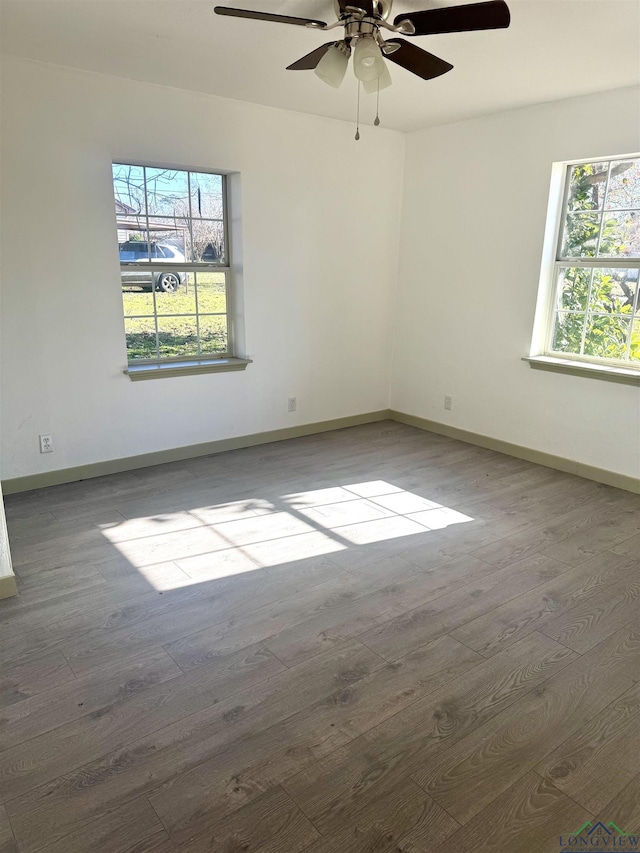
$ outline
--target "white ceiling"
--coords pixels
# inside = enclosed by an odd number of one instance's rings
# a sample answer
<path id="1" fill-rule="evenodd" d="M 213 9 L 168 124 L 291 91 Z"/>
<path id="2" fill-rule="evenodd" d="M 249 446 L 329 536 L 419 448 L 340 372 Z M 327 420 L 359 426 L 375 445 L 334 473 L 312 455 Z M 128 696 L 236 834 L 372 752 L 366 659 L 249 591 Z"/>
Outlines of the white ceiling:
<path id="1" fill-rule="evenodd" d="M 284 67 L 326 41 L 333 40 L 341 30 L 324 33 L 300 27 L 217 16 L 212 12 L 216 1 L 188 0 L 2 0 L 2 51 L 29 58 L 149 82 L 340 119 L 354 120 L 357 83 L 350 70 L 338 92 L 325 85 L 311 72 L 287 72 Z M 637 84 L 640 80 L 640 0 L 508 0 L 512 15 L 511 27 L 505 30 L 420 37 L 413 42 L 454 64 L 454 71 L 426 83 L 390 62 L 393 87 L 381 93 L 381 119 L 384 126 L 407 131 L 536 103 Z M 217 0 L 222 4 L 333 21 L 333 0 Z M 395 0 L 392 16 L 401 12 L 457 4 L 451 0 Z M 363 97 L 363 122 L 373 122 L 375 96 Z"/>

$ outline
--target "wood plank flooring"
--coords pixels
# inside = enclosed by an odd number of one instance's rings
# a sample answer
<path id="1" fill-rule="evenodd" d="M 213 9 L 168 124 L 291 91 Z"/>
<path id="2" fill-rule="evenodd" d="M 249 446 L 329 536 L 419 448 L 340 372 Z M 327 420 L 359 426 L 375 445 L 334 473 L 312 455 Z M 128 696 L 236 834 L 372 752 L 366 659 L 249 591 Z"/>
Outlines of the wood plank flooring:
<path id="1" fill-rule="evenodd" d="M 6 512 L 20 596 L 0 602 L 0 853 L 512 853 L 559 853 L 559 839 L 598 819 L 640 833 L 640 497 L 397 423 L 384 422 L 7 497 Z"/>

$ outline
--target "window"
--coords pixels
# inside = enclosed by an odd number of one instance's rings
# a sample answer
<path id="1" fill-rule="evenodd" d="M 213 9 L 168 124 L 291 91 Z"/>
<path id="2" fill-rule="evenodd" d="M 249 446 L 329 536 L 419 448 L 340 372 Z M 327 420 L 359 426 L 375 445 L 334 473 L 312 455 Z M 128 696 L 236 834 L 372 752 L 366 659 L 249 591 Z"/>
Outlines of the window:
<path id="1" fill-rule="evenodd" d="M 117 163 L 112 165 L 127 353 L 129 365 L 175 365 L 179 362 L 208 362 L 231 357 L 233 350 L 230 338 L 229 305 L 230 286 L 227 229 L 226 177 L 220 174 Z"/>
<path id="2" fill-rule="evenodd" d="M 559 358 L 640 371 L 640 310 L 639 293 L 640 247 L 640 158 L 626 158 L 566 164 L 564 196 L 557 237 L 550 310 L 546 308 L 547 320 L 545 355 Z"/>

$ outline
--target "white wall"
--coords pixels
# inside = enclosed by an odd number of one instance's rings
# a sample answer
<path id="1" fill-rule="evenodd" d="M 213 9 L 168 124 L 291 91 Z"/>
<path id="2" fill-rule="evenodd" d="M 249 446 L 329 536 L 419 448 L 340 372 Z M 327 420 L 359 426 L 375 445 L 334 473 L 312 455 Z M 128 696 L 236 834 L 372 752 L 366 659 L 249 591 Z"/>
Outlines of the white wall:
<path id="1" fill-rule="evenodd" d="M 381 409 L 388 405 L 391 317 L 397 271 L 404 135 L 383 129 L 365 128 L 357 144 L 350 124 L 5 57 L 2 80 L 2 447 L 3 479 Z M 246 354 L 255 360 L 244 373 L 211 374 L 132 383 L 122 372 L 126 358 L 110 170 L 112 160 L 152 162 L 241 172 Z M 38 434 L 53 433 L 55 452 L 39 455 Z M 287 396 L 298 398 L 298 413 L 287 414 Z"/>
<path id="2" fill-rule="evenodd" d="M 640 388 L 534 370 L 520 358 L 529 354 L 540 269 L 551 169 L 553 161 L 631 153 L 640 151 L 640 91 L 625 89 L 608 93 L 562 101 L 413 133 L 407 137 L 402 225 L 400 278 L 395 331 L 395 354 L 391 385 L 391 408 L 632 476 L 640 477 Z M 444 412 L 443 395 L 453 395 L 453 411 Z"/>
<path id="3" fill-rule="evenodd" d="M 357 144 L 350 124 L 5 57 L 2 81 L 2 338 L 1 476 L 8 478 L 380 409 L 388 407 L 630 475 L 640 475 L 640 396 L 638 388 L 532 370 L 521 359 L 529 350 L 540 266 L 551 164 L 558 160 L 632 152 L 640 149 L 640 102 L 637 90 L 624 90 L 530 108 L 410 134 L 406 139 L 404 199 L 401 195 L 405 136 L 367 127 Z M 240 172 L 247 354 L 256 360 L 244 373 L 216 374 L 133 383 L 121 373 L 126 361 L 110 173 L 111 162 L 120 158 Z M 38 433 L 54 433 L 55 453 L 38 454 Z M 400 280 L 394 327 L 401 204 Z M 288 415 L 285 400 L 297 395 L 299 412 Z M 443 394 L 454 395 L 453 412 L 443 411 Z M 388 371 L 393 337 L 395 344 L 394 368 Z"/>

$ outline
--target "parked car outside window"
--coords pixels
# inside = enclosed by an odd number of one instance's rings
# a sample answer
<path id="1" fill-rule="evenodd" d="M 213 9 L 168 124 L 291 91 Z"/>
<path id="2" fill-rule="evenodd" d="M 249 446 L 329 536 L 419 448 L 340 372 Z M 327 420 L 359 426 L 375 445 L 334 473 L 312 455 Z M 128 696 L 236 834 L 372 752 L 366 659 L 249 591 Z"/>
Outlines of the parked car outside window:
<path id="1" fill-rule="evenodd" d="M 151 261 L 155 262 L 166 260 L 171 263 L 185 263 L 185 257 L 175 246 L 154 242 L 150 244 L 145 241 L 136 241 L 130 240 L 120 244 L 119 253 L 121 263 Z M 123 287 L 139 287 L 145 289 L 175 293 L 186 280 L 186 273 L 174 271 L 155 271 L 145 272 L 139 269 L 121 270 L 121 282 Z"/>

